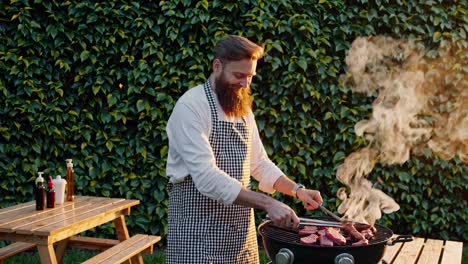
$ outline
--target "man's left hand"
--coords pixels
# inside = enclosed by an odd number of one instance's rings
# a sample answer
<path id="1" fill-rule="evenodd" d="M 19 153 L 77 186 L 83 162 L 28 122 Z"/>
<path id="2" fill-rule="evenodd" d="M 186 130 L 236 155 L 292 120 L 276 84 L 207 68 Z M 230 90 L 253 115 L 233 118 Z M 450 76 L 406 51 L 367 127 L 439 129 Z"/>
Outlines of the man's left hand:
<path id="1" fill-rule="evenodd" d="M 298 199 L 308 204 L 305 207 L 305 209 L 310 210 L 314 210 L 318 208 L 323 202 L 322 198 L 319 191 L 317 190 L 311 190 L 302 188 L 298 190 L 296 194 Z"/>

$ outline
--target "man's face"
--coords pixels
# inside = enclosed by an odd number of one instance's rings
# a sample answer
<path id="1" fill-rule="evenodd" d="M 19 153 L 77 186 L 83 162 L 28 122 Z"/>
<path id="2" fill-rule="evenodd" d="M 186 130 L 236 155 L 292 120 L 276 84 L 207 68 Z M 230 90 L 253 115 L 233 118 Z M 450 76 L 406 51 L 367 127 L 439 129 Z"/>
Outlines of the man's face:
<path id="1" fill-rule="evenodd" d="M 215 84 L 215 88 L 218 99 L 224 111 L 228 116 L 235 117 L 241 117 L 246 115 L 251 108 L 252 102 L 250 86 L 252 79 L 255 74 L 257 62 L 256 60 L 246 60 L 226 62 L 222 63 L 218 60 L 215 60 L 214 64 Z"/>

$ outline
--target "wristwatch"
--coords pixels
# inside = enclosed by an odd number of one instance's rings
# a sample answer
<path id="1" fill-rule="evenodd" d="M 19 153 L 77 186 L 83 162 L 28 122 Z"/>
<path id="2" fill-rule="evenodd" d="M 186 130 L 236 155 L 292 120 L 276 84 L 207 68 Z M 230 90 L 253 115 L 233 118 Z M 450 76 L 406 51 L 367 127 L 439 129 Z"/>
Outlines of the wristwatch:
<path id="1" fill-rule="evenodd" d="M 293 196 L 293 197 L 297 198 L 297 191 L 301 188 L 305 188 L 305 186 L 301 184 L 296 184 L 293 188 L 291 192 Z"/>

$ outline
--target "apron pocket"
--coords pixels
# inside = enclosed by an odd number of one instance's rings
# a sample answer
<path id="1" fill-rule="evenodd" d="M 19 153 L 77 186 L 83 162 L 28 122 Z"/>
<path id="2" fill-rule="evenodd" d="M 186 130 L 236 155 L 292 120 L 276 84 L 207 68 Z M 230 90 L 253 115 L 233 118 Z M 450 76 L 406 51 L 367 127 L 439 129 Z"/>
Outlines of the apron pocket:
<path id="1" fill-rule="evenodd" d="M 228 263 L 225 261 L 231 262 L 236 259 L 237 255 L 244 246 L 242 243 L 246 241 L 241 237 L 245 236 L 246 231 L 243 232 L 233 225 L 225 224 L 220 225 L 211 225 L 209 229 L 210 230 L 206 230 L 206 236 L 203 238 L 205 255 L 210 263 Z"/>

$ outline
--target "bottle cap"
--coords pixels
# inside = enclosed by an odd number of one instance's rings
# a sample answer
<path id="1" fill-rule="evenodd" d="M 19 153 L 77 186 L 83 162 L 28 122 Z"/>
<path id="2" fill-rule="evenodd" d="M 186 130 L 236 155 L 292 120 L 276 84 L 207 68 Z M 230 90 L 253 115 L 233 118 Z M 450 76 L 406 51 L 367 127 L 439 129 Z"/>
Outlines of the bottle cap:
<path id="1" fill-rule="evenodd" d="M 40 182 L 44 182 L 44 180 L 42 176 L 43 172 L 38 172 L 39 175 L 37 179 L 36 178 L 36 183 Z"/>
<path id="2" fill-rule="evenodd" d="M 49 176 L 48 187 L 53 187 L 53 185 L 52 176 Z"/>
<path id="3" fill-rule="evenodd" d="M 52 181 L 56 181 L 55 182 L 54 184 L 56 185 L 60 183 L 61 185 L 61 183 L 65 184 L 67 183 L 66 180 L 61 177 L 61 175 L 57 175 L 55 179 Z"/>

